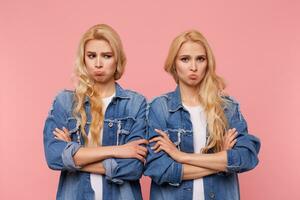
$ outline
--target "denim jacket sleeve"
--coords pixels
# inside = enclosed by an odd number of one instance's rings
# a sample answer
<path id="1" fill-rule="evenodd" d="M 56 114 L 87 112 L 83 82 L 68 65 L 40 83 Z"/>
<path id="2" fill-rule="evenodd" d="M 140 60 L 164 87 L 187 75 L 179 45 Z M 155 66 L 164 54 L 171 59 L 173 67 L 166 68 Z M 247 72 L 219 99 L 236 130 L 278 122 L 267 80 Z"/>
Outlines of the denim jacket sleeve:
<path id="1" fill-rule="evenodd" d="M 65 142 L 54 138 L 53 129 L 58 128 L 67 127 L 67 113 L 63 106 L 64 103 L 68 103 L 65 98 L 67 94 L 65 92 L 61 92 L 55 99 L 49 112 L 45 124 L 43 134 L 44 148 L 46 160 L 49 167 L 54 170 L 62 170 L 75 171 L 79 168 L 75 164 L 73 160 L 73 156 L 81 146 L 78 143 L 74 142 Z"/>
<path id="2" fill-rule="evenodd" d="M 235 145 L 231 150 L 227 150 L 227 169 L 228 173 L 239 173 L 243 172 L 248 171 L 256 167 L 259 161 L 258 159 L 258 155 L 260 148 L 260 140 L 255 136 L 248 133 L 247 124 L 240 110 L 239 104 L 233 99 L 231 97 L 230 100 L 233 102 L 229 103 L 229 108 L 230 118 L 228 116 L 229 128 L 236 128 L 238 132 L 237 141 Z"/>
<path id="3" fill-rule="evenodd" d="M 139 180 L 142 176 L 144 165 L 140 160 L 132 158 L 127 159 L 117 158 L 111 158 L 103 161 L 104 166 L 106 170 L 106 178 L 117 184 L 123 184 L 124 181 L 130 181 Z M 135 116 L 135 122 L 130 130 L 130 134 L 126 137 L 125 143 L 140 139 L 146 139 L 146 99 L 141 96 L 137 96 L 140 98 L 134 98 L 131 103 L 127 105 L 129 112 Z"/>
<path id="4" fill-rule="evenodd" d="M 148 144 L 148 153 L 146 165 L 144 173 L 146 176 L 150 176 L 154 182 L 158 185 L 167 184 L 174 186 L 179 186 L 182 180 L 182 172 L 183 174 L 182 164 L 175 161 L 169 155 L 162 151 L 156 153 L 150 148 L 156 143 Z M 159 98 L 154 100 L 149 104 L 148 109 L 147 115 L 148 125 L 148 140 L 159 135 L 153 129 L 158 129 L 166 131 L 167 127 L 166 122 L 166 115 L 168 111 L 166 104 L 161 101 L 163 100 Z"/>

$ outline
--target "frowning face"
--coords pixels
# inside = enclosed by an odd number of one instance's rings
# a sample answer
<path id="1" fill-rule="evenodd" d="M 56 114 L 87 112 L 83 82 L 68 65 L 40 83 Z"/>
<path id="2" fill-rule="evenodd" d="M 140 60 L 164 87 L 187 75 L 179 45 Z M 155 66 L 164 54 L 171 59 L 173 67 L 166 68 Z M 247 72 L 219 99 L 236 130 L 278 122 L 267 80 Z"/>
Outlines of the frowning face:
<path id="1" fill-rule="evenodd" d="M 94 39 L 88 41 L 85 46 L 85 54 L 84 59 L 87 70 L 90 77 L 92 79 L 96 82 L 94 83 L 99 83 L 104 84 L 109 82 L 110 81 L 114 80 L 114 75 L 116 71 L 116 61 L 115 56 L 110 45 L 107 41 L 103 40 L 101 40 Z"/>
<path id="2" fill-rule="evenodd" d="M 207 58 L 205 48 L 199 43 L 190 41 L 186 41 L 181 47 L 178 52 L 175 62 L 175 66 L 179 81 L 179 84 L 184 84 L 192 87 L 199 86 L 205 75 L 207 67 Z"/>

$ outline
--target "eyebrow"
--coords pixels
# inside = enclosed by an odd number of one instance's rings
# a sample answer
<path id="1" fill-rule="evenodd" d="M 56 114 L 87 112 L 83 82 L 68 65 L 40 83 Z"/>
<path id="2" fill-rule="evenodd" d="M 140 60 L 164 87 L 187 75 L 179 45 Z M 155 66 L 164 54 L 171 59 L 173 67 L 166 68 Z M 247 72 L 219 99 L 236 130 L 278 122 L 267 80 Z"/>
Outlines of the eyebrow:
<path id="1" fill-rule="evenodd" d="M 103 52 L 100 54 L 113 54 L 113 52 Z M 91 51 L 87 51 L 87 53 L 97 53 L 92 51 Z"/>
<path id="2" fill-rule="evenodd" d="M 186 55 L 185 54 L 181 55 L 178 55 L 178 57 L 190 57 L 190 55 Z M 206 54 L 201 54 L 199 55 L 196 56 L 202 56 L 206 57 Z"/>

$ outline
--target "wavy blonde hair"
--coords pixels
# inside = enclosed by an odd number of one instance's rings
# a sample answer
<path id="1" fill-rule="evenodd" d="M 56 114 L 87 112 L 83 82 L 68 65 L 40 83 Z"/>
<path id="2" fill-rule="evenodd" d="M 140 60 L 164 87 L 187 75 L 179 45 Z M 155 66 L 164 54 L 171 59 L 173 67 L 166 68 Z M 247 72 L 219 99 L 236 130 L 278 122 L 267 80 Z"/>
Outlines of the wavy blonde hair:
<path id="1" fill-rule="evenodd" d="M 101 101 L 99 101 L 100 98 L 99 91 L 95 90 L 94 86 L 94 82 L 88 74 L 85 63 L 85 47 L 88 41 L 96 39 L 97 40 L 104 40 L 108 42 L 112 48 L 113 54 L 116 60 L 116 71 L 114 75 L 114 79 L 119 80 L 124 72 L 126 62 L 126 58 L 121 41 L 120 37 L 114 29 L 109 26 L 105 24 L 99 24 L 92 27 L 84 33 L 80 41 L 77 53 L 75 64 L 75 74 L 77 78 L 77 82 L 75 90 L 75 105 L 73 110 L 73 114 L 79 123 L 81 132 L 84 139 L 85 146 L 98 146 L 100 140 L 100 146 L 102 139 L 102 135 L 100 135 L 100 130 L 103 126 L 104 117 L 102 111 L 103 107 Z M 85 128 L 87 121 L 87 111 L 84 104 L 87 97 L 88 98 L 91 106 L 90 112 L 91 114 L 91 122 L 90 127 L 91 141 L 89 141 Z"/>
<path id="2" fill-rule="evenodd" d="M 199 32 L 195 30 L 191 30 L 183 33 L 176 37 L 171 44 L 164 68 L 166 71 L 172 75 L 178 85 L 179 81 L 178 76 L 176 70 L 175 62 L 178 53 L 180 49 L 185 42 L 190 41 L 195 42 L 201 44 L 204 48 L 206 52 L 207 62 L 207 66 L 205 74 L 199 86 L 199 98 L 202 105 L 204 109 L 206 115 L 209 135 L 206 147 L 201 150 L 203 153 L 214 152 L 218 152 L 222 150 L 222 143 L 228 124 L 222 105 L 223 105 L 223 101 L 219 92 L 225 90 L 225 84 L 222 78 L 216 74 L 216 65 L 214 56 L 212 51 L 207 41 L 203 35 Z"/>

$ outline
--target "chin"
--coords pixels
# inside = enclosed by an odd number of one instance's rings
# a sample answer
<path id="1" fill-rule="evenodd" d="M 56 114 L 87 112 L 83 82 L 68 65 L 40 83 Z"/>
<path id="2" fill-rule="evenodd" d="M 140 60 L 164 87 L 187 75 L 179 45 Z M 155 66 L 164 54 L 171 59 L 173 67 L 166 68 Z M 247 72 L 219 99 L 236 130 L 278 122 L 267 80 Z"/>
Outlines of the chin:
<path id="1" fill-rule="evenodd" d="M 201 81 L 197 80 L 188 80 L 187 82 L 186 80 L 186 85 L 191 86 L 189 87 L 194 87 L 199 86 Z"/>
<path id="2" fill-rule="evenodd" d="M 94 80 L 96 83 L 104 84 L 110 82 L 111 80 L 112 78 L 113 80 L 113 77 L 103 76 L 101 77 L 95 77 Z"/>

